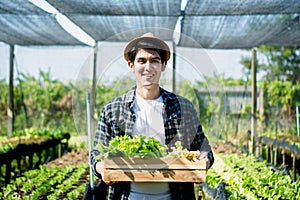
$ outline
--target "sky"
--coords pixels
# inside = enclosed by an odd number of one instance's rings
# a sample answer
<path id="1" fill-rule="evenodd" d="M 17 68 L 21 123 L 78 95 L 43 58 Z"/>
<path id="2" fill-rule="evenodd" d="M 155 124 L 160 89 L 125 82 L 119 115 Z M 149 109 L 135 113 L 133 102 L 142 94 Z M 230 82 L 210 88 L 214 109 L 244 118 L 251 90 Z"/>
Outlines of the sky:
<path id="1" fill-rule="evenodd" d="M 80 77 L 83 72 L 91 74 L 91 68 L 93 61 L 93 48 L 89 47 L 62 47 L 58 46 L 48 47 L 29 47 L 15 46 L 15 57 L 14 61 L 15 69 L 14 74 L 15 78 L 21 73 L 29 74 L 37 77 L 40 70 L 45 71 L 50 70 L 51 77 L 64 82 L 75 81 Z M 201 79 L 204 75 L 209 76 L 216 74 L 224 74 L 225 78 L 230 78 L 238 79 L 244 77 L 242 69 L 244 67 L 240 64 L 241 56 L 251 57 L 251 51 L 239 50 L 213 50 L 177 47 L 176 52 L 177 57 L 176 66 L 177 74 L 187 79 L 193 78 L 196 79 Z M 109 79 L 113 75 L 118 76 L 129 73 L 126 62 L 123 59 L 123 49 L 127 43 L 105 43 L 98 46 L 98 65 L 102 71 L 102 75 Z M 7 78 L 9 70 L 9 46 L 0 42 L 0 79 Z M 167 66 L 172 69 L 173 64 L 171 58 Z"/>

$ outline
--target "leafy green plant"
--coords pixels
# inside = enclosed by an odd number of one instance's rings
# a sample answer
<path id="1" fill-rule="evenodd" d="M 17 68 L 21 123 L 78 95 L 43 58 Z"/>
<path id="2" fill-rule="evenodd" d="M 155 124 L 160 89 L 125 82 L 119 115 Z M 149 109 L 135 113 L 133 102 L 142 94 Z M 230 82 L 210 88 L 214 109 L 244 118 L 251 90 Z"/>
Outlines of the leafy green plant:
<path id="1" fill-rule="evenodd" d="M 219 157 L 216 157 L 216 165 L 213 166 L 211 170 L 208 171 L 208 180 L 214 182 L 223 181 L 226 183 L 229 196 L 228 195 L 228 199 L 241 199 L 239 198 L 251 199 L 299 199 L 300 195 L 298 191 L 300 187 L 300 182 L 292 182 L 291 178 L 280 173 L 272 171 L 271 168 L 267 167 L 264 162 L 260 162 L 253 156 L 242 155 L 232 154 L 218 154 Z M 219 181 L 213 180 L 215 179 Z"/>
<path id="2" fill-rule="evenodd" d="M 76 166 L 72 165 L 63 167 L 54 167 L 40 166 L 40 169 L 32 170 L 25 172 L 23 177 L 20 177 L 3 188 L 1 194 L 4 199 L 40 199 L 45 196 L 47 196 L 47 199 L 63 199 L 60 197 L 67 197 L 68 192 L 71 191 L 70 196 L 77 196 L 82 195 L 86 184 L 81 184 L 77 187 L 83 174 L 86 174 L 89 168 L 87 164 L 83 163 Z"/>
<path id="3" fill-rule="evenodd" d="M 3 153 L 9 151 L 9 150 L 14 148 L 13 144 L 10 143 L 4 144 L 0 142 L 0 153 Z"/>
<path id="4" fill-rule="evenodd" d="M 156 139 L 151 137 L 146 140 L 146 136 L 143 136 L 139 134 L 135 134 L 132 139 L 129 135 L 119 136 L 117 136 L 111 140 L 110 141 L 108 146 L 104 146 L 100 141 L 99 146 L 99 150 L 101 154 L 100 158 L 104 158 L 102 157 L 109 158 L 118 156 L 131 157 L 139 157 L 143 158 L 152 157 L 165 157 L 167 154 L 167 146 L 163 145 Z"/>
<path id="5" fill-rule="evenodd" d="M 159 140 L 152 137 L 146 138 L 146 136 L 138 134 L 136 134 L 132 137 L 128 135 L 118 136 L 109 141 L 109 145 L 106 146 L 100 142 L 98 149 L 100 152 L 99 158 L 101 159 L 105 158 L 120 157 L 143 158 L 160 158 L 164 157 L 175 158 L 185 158 L 191 160 L 195 158 L 199 159 L 200 155 L 200 151 L 189 151 L 183 148 L 180 141 L 176 141 L 174 146 L 171 147 L 171 151 L 169 153 L 167 145 L 162 145 Z"/>

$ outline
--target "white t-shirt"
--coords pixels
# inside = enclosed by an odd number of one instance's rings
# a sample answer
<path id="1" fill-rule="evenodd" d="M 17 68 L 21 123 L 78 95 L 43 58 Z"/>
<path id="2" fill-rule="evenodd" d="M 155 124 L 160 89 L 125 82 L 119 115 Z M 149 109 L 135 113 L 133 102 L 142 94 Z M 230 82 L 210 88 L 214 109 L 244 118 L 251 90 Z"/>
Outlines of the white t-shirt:
<path id="1" fill-rule="evenodd" d="M 154 100 L 146 100 L 141 97 L 137 94 L 135 99 L 134 106 L 134 110 L 136 118 L 136 120 L 134 126 L 134 134 L 138 133 L 147 137 L 153 137 L 157 139 L 164 145 L 165 143 L 165 133 L 163 119 L 163 115 L 162 117 L 164 107 L 163 100 L 161 96 L 158 98 Z"/>
<path id="2" fill-rule="evenodd" d="M 163 100 L 161 96 L 154 100 L 146 100 L 140 97 L 137 93 L 134 104 L 134 110 L 136 117 L 133 134 L 138 133 L 147 137 L 153 137 L 157 139 L 164 145 L 165 143 L 165 132 L 163 120 L 163 111 L 164 107 Z M 171 198 L 169 190 L 169 184 L 164 182 L 153 183 L 133 182 L 131 184 L 131 189 L 129 197 L 130 200 L 170 200 Z"/>

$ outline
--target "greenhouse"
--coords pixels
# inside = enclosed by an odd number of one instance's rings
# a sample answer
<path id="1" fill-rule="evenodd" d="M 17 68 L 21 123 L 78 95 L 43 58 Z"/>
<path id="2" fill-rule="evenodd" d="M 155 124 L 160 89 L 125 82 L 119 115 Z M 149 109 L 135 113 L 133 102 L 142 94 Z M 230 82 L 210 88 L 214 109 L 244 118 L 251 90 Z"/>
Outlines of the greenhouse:
<path id="1" fill-rule="evenodd" d="M 128 42 L 146 33 L 152 32 L 156 38 L 163 39 L 170 48 L 170 59 L 160 81 L 161 86 L 188 99 L 194 106 L 206 136 L 210 143 L 215 160 L 211 168 L 205 172 L 205 178 L 194 184 L 196 199 L 234 199 L 300 199 L 300 168 L 299 108 L 300 101 L 300 0 L 173 0 L 147 0 L 143 1 L 121 0 L 102 1 L 98 0 L 0 0 L 0 41 L 7 51 L 7 57 L 0 57 L 9 64 L 0 68 L 7 68 L 7 75 L 0 83 L 2 94 L 0 98 L 1 115 L 0 150 L 0 199 L 83 199 L 92 194 L 97 195 L 99 180 L 89 167 L 89 160 L 93 141 L 102 109 L 108 102 L 129 90 L 135 83 L 135 79 L 126 66 L 123 56 L 123 49 Z M 50 69 L 42 68 L 37 77 L 19 72 L 21 66 L 18 62 L 19 47 L 31 48 L 37 51 L 46 48 L 71 49 L 81 48 L 89 51 L 82 60 L 86 59 L 79 69 L 75 69 L 78 64 L 74 62 L 70 71 L 78 70 L 78 75 L 71 82 L 65 83 L 51 78 Z M 209 56 L 208 50 L 243 50 L 247 52 L 247 58 L 242 58 L 244 77 L 238 80 L 226 79 L 220 74 L 216 74 L 215 60 Z M 138 177 L 147 177 L 147 168 Z M 135 182 L 130 175 L 124 181 Z M 180 173 L 171 168 L 166 172 Z M 262 78 L 257 78 L 257 73 L 263 73 Z M 113 151 L 103 147 L 102 151 Z M 73 58 L 66 58 L 71 64 Z M 175 181 L 164 177 L 166 181 Z"/>

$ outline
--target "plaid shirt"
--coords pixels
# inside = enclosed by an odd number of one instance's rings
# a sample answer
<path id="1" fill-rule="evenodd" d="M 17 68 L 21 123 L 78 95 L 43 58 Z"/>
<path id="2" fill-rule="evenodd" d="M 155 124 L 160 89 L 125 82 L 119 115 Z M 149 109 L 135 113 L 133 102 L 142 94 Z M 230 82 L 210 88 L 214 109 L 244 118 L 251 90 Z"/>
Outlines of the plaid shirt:
<path id="1" fill-rule="evenodd" d="M 185 98 L 160 88 L 161 94 L 163 99 L 164 107 L 163 119 L 165 131 L 165 143 L 169 148 L 173 146 L 176 141 L 181 141 L 182 147 L 191 150 L 200 150 L 201 153 L 206 153 L 210 161 L 210 166 L 215 161 L 209 143 L 202 130 L 202 127 L 196 112 L 191 102 Z M 99 154 L 97 148 L 97 144 L 101 141 L 104 145 L 108 145 L 110 140 L 117 136 L 126 134 L 128 135 L 132 135 L 136 117 L 133 108 L 135 93 L 135 87 L 127 93 L 115 99 L 104 107 L 101 113 L 94 140 L 94 150 L 92 151 L 91 164 L 94 168 L 97 161 L 96 158 Z M 195 199 L 193 183 L 169 183 L 172 199 L 184 200 L 187 199 Z M 123 183 L 117 183 L 109 187 L 108 199 L 112 200 L 116 199 L 127 200 L 130 192 L 130 183 Z"/>

